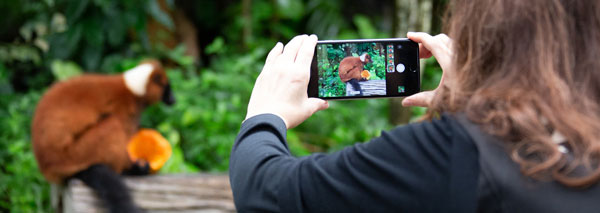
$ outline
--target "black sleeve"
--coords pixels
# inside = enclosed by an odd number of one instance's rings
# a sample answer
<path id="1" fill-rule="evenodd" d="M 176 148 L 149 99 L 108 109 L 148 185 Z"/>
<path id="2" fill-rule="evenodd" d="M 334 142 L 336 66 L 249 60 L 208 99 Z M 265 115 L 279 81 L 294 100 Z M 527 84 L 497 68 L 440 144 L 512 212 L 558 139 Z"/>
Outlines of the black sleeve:
<path id="1" fill-rule="evenodd" d="M 456 121 L 445 116 L 440 119 L 429 122 L 411 124 L 382 132 L 382 136 L 365 143 L 357 144 L 331 154 L 315 154 L 301 158 L 291 156 L 286 143 L 286 126 L 279 117 L 267 113 L 250 118 L 243 123 L 233 148 L 230 161 L 230 180 L 236 206 L 240 212 L 258 211 L 283 212 L 474 212 L 476 208 L 477 179 L 479 172 L 477 150 L 473 143 Z"/>

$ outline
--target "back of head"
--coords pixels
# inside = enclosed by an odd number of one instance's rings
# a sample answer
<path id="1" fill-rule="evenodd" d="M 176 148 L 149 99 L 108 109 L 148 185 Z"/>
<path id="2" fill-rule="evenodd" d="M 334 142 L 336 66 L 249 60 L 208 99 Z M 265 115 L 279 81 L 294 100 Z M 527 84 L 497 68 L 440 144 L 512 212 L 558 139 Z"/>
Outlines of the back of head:
<path id="1" fill-rule="evenodd" d="M 455 0 L 450 3 L 446 31 L 454 41 L 455 65 L 454 88 L 442 87 L 432 102 L 430 115 L 441 112 L 465 112 L 470 120 L 481 125 L 485 131 L 501 138 L 508 143 L 512 158 L 521 165 L 522 171 L 527 176 L 554 179 L 567 186 L 582 187 L 596 183 L 600 177 L 600 2 L 596 0 Z M 552 140 L 552 132 L 559 132 L 566 140 L 565 145 L 575 159 L 569 160 L 559 151 L 557 143 Z M 573 175 L 574 168 L 585 168 L 587 172 L 583 175 Z"/>

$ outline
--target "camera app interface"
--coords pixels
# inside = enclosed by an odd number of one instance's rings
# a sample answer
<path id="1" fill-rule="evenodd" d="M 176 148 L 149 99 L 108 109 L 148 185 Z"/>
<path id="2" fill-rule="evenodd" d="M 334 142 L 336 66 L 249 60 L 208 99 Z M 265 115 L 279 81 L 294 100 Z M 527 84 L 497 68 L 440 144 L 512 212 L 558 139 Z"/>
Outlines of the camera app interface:
<path id="1" fill-rule="evenodd" d="M 402 52 L 402 45 L 397 43 L 377 42 L 362 42 L 360 43 L 332 43 L 318 44 L 316 53 L 318 76 L 318 96 L 322 98 L 338 98 L 357 96 L 380 96 L 401 95 L 406 92 L 404 81 L 407 77 L 403 75 L 406 70 L 416 66 L 400 60 L 398 51 Z"/>

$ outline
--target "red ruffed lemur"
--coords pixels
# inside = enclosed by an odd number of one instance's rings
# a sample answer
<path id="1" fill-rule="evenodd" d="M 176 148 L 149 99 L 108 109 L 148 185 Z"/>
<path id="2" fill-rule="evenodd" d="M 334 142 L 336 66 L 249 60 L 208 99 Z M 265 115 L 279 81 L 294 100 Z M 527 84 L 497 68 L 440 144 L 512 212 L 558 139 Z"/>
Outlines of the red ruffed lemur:
<path id="1" fill-rule="evenodd" d="M 138 131 L 139 117 L 146 106 L 162 101 L 170 105 L 175 101 L 165 72 L 158 61 L 150 60 L 118 75 L 87 74 L 54 84 L 43 96 L 37 106 L 32 124 L 33 149 L 41 172 L 49 182 L 60 184 L 71 178 L 79 179 L 92 188 L 106 204 L 111 212 L 142 212 L 133 202 L 129 192 L 119 174 L 129 172 L 133 174 L 147 174 L 149 170 L 147 162 L 132 162 L 126 148 L 131 137 Z"/>
<path id="2" fill-rule="evenodd" d="M 371 57 L 368 53 L 364 53 L 358 57 L 349 56 L 344 58 L 339 64 L 338 73 L 341 80 L 343 83 L 349 82 L 353 86 L 354 90 L 359 91 L 361 96 L 363 95 L 362 90 L 360 86 L 359 81 L 365 81 L 366 79 L 361 76 L 361 72 L 363 71 L 364 65 L 372 62 Z"/>

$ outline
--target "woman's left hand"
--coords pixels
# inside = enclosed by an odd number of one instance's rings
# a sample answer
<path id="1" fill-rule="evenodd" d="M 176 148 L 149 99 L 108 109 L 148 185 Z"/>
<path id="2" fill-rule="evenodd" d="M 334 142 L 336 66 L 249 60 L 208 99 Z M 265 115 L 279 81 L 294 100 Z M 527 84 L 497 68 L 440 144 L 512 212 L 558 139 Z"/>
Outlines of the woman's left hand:
<path id="1" fill-rule="evenodd" d="M 435 90 L 420 92 L 405 98 L 402 102 L 403 107 L 410 106 L 429 107 L 434 97 L 440 86 L 444 85 L 449 87 L 453 87 L 454 70 L 453 51 L 452 47 L 453 43 L 452 41 L 446 34 L 439 34 L 435 36 L 432 36 L 426 33 L 420 32 L 408 32 L 407 37 L 413 41 L 419 43 L 419 58 L 428 58 L 432 56 L 437 60 L 441 67 L 443 72 L 442 77 L 438 86 Z"/>
<path id="2" fill-rule="evenodd" d="M 256 115 L 268 113 L 275 114 L 282 118 L 288 129 L 295 127 L 301 123 L 317 111 L 325 109 L 329 106 L 326 100 L 315 98 L 308 98 L 307 90 L 310 74 L 310 68 L 317 40 L 317 36 L 300 35 L 295 37 L 284 47 L 282 43 L 277 43 L 273 49 L 268 54 L 264 67 L 256 81 L 249 101 L 246 119 Z"/>

